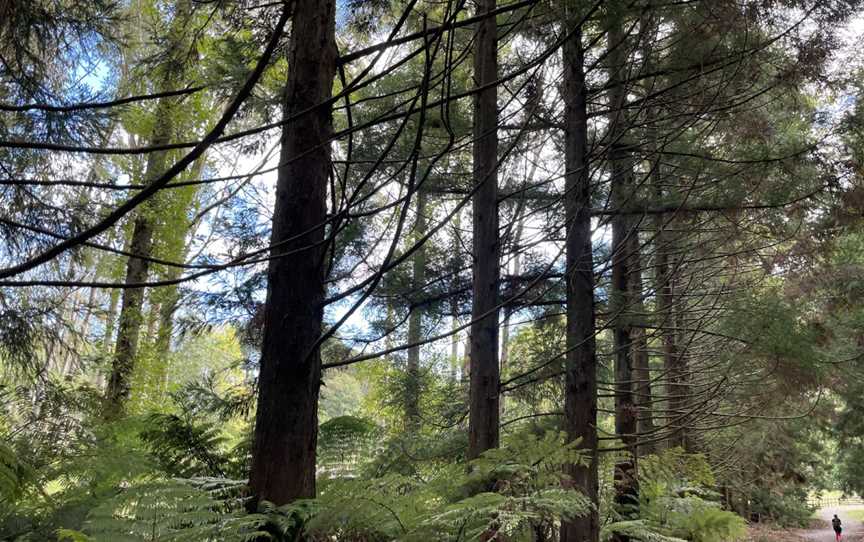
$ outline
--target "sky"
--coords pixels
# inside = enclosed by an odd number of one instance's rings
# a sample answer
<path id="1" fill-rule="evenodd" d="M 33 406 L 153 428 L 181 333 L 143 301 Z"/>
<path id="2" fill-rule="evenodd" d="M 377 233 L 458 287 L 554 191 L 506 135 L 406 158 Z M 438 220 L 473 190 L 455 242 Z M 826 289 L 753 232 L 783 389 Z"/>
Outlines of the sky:
<path id="1" fill-rule="evenodd" d="M 858 16 L 843 29 L 840 34 L 844 42 L 831 66 L 832 70 L 847 70 L 853 60 L 860 62 L 860 54 L 864 29 L 864 16 Z M 76 75 L 79 80 L 98 93 L 108 93 L 113 80 L 109 65 L 103 61 L 87 72 L 83 66 Z M 253 170 L 260 165 L 263 156 L 238 153 L 235 161 L 222 163 L 212 172 L 214 176 L 230 175 Z M 266 197 L 261 206 L 271 209 L 274 201 L 274 189 L 276 182 L 276 173 L 272 172 L 257 177 L 254 183 Z M 354 332 L 364 333 L 370 331 L 362 310 L 358 310 L 348 319 L 341 334 L 350 334 Z M 833 103 L 824 105 L 836 115 L 854 104 L 850 95 L 836 97 Z M 340 319 L 354 300 L 349 299 L 328 308 L 327 319 L 333 321 Z M 347 1 L 339 0 L 337 11 L 337 24 L 342 25 L 347 15 Z M 595 228 L 595 244 L 608 242 L 608 230 Z M 211 281 L 199 280 L 192 286 L 206 291 L 215 287 Z M 214 254 L 224 253 L 225 244 L 218 240 L 208 251 Z M 267 168 L 277 165 L 278 152 L 263 166 Z M 544 249 L 548 256 L 553 256 L 559 250 L 551 244 Z M 264 146 L 268 148 L 277 142 L 275 132 Z M 128 179 L 117 179 L 122 183 Z"/>

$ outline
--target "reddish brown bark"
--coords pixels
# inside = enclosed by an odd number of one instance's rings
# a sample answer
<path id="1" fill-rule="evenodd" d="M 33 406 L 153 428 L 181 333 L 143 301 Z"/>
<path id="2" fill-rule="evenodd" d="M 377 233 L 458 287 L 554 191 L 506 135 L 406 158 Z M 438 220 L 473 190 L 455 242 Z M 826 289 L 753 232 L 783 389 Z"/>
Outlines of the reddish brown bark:
<path id="1" fill-rule="evenodd" d="M 332 132 L 332 113 L 330 105 L 322 105 L 330 98 L 336 69 L 335 20 L 335 0 L 296 0 L 288 58 L 289 71 L 282 114 L 286 119 L 312 109 L 284 126 L 271 239 L 273 247 L 268 273 L 268 291 L 265 311 L 258 398 L 250 482 L 255 501 L 266 500 L 281 505 L 299 498 L 315 497 L 315 490 L 318 398 L 321 374 L 320 352 L 317 346 L 322 327 L 324 292 L 324 250 L 325 194 L 331 167 L 330 137 Z"/>
<path id="2" fill-rule="evenodd" d="M 566 260 L 567 266 L 566 312 L 567 317 L 564 425 L 568 441 L 580 440 L 580 446 L 588 455 L 588 465 L 568 465 L 567 472 L 574 487 L 589 497 L 595 508 L 586 515 L 561 523 L 561 542 L 596 542 L 599 538 L 597 429 L 597 399 L 593 257 L 590 209 L 591 187 L 588 167 L 587 96 L 584 72 L 584 56 L 581 28 L 576 28 L 572 36 L 563 46 L 564 75 L 563 94 L 565 109 Z"/>
<path id="3" fill-rule="evenodd" d="M 470 365 L 469 458 L 477 458 L 483 451 L 499 446 L 499 406 L 498 311 L 499 247 L 497 200 L 497 88 L 493 85 L 475 95 L 473 161 L 474 182 L 480 186 L 473 198 L 473 292 Z M 494 17 L 487 17 L 477 24 L 474 54 L 474 83 L 479 87 L 497 80 L 497 24 Z M 477 15 L 494 11 L 496 0 L 477 0 Z"/>

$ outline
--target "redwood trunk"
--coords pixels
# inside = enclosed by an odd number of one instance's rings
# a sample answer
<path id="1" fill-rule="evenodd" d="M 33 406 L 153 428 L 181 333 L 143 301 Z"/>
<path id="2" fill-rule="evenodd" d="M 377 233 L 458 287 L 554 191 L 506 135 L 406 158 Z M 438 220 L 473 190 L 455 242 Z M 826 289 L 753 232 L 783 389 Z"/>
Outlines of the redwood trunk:
<path id="1" fill-rule="evenodd" d="M 257 409 L 250 480 L 253 504 L 263 499 L 279 505 L 301 498 L 315 497 L 315 486 L 318 399 L 321 371 L 320 351 L 317 345 L 322 329 L 325 260 L 324 253 L 326 189 L 331 169 L 330 137 L 332 132 L 332 114 L 329 101 L 336 67 L 335 22 L 335 0 L 296 0 L 288 58 L 289 71 L 283 108 L 284 118 L 292 117 L 310 108 L 318 107 L 284 125 L 271 238 L 272 250 L 268 273 L 268 290 L 265 310 Z"/>
<path id="2" fill-rule="evenodd" d="M 632 312 L 635 306 L 631 274 L 635 271 L 633 249 L 636 233 L 633 219 L 625 213 L 616 213 L 612 220 L 612 280 L 610 298 L 613 321 L 615 389 L 615 429 L 629 455 L 614 466 L 615 502 L 625 515 L 630 515 L 638 504 L 637 455 L 637 406 L 634 391 L 634 373 Z M 633 160 L 627 144 L 626 92 L 623 73 L 626 63 L 625 34 L 620 30 L 621 21 L 612 21 L 608 32 L 609 92 L 610 107 L 608 141 L 612 208 L 622 211 L 633 198 Z M 616 535 L 614 539 L 620 542 L 630 540 L 625 535 Z"/>
<path id="3" fill-rule="evenodd" d="M 588 465 L 567 465 L 567 471 L 575 488 L 587 495 L 595 507 L 587 515 L 562 523 L 561 542 L 598 542 L 599 532 L 597 405 L 593 255 L 590 210 L 591 187 L 588 166 L 587 97 L 584 72 L 584 54 L 581 28 L 577 28 L 563 48 L 564 74 L 563 88 L 565 108 L 565 168 L 566 260 L 567 266 L 566 303 L 567 325 L 566 345 L 567 349 L 564 399 L 565 429 L 568 441 L 580 440 L 580 446 L 590 456 Z"/>
<path id="4" fill-rule="evenodd" d="M 476 94 L 474 115 L 473 172 L 475 185 L 480 185 L 473 198 L 473 291 L 470 366 L 469 459 L 477 458 L 483 451 L 499 446 L 499 415 L 498 305 L 499 245 L 497 203 L 497 88 L 493 85 Z M 474 52 L 474 71 L 475 83 L 479 88 L 497 80 L 497 27 L 495 17 L 487 17 L 478 23 Z M 477 0 L 477 15 L 483 15 L 495 9 L 497 0 Z"/>

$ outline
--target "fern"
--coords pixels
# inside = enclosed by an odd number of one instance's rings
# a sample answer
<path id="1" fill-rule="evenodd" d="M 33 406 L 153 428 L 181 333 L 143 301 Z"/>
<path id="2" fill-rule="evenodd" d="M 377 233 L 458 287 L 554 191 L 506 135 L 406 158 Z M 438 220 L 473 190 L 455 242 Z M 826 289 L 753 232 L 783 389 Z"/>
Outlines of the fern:
<path id="1" fill-rule="evenodd" d="M 689 542 L 686 540 L 658 532 L 657 525 L 652 525 L 644 520 L 635 520 L 621 521 L 605 525 L 601 530 L 601 534 L 600 539 L 605 542 L 611 541 L 614 535 L 623 535 L 630 539 L 645 542 Z"/>
<path id="2" fill-rule="evenodd" d="M 695 542 L 726 542 L 737 538 L 746 532 L 746 524 L 742 518 L 731 512 L 725 511 L 714 505 L 693 497 L 690 502 L 691 508 L 685 512 L 675 512 L 671 515 L 670 524 L 674 526 L 674 531 L 679 535 Z"/>
<path id="3" fill-rule="evenodd" d="M 253 540 L 257 538 L 270 536 L 264 529 L 271 520 L 266 514 L 247 514 L 242 506 L 243 502 L 242 493 L 246 482 L 212 478 L 159 480 L 135 484 L 91 511 L 81 533 L 67 531 L 67 535 L 85 535 L 87 540 L 98 541 L 137 542 L 234 541 Z"/>
<path id="4" fill-rule="evenodd" d="M 0 502 L 7 501 L 11 501 L 19 492 L 25 467 L 11 447 L 0 441 Z"/>
<path id="5" fill-rule="evenodd" d="M 67 530 L 57 533 L 74 542 L 87 541 L 238 541 L 258 539 L 293 540 L 300 536 L 311 540 L 416 541 L 476 540 L 497 533 L 512 540 L 524 539 L 539 529 L 552 530 L 563 520 L 587 513 L 592 505 L 585 496 L 567 486 L 560 467 L 565 463 L 584 461 L 577 443 L 565 444 L 561 433 L 554 432 L 538 437 L 528 434 L 515 435 L 499 449 L 488 451 L 468 466 L 452 463 L 437 466 L 431 479 L 395 474 L 369 479 L 346 477 L 321 479 L 319 498 L 278 506 L 262 501 L 256 513 L 247 513 L 245 482 L 217 477 L 138 480 L 92 509 L 80 531 Z M 333 435 L 349 432 L 362 435 L 375 429 L 346 418 L 331 427 Z M 493 489 L 478 491 L 479 486 Z"/>
<path id="6" fill-rule="evenodd" d="M 372 423 L 364 419 L 352 416 L 341 416 L 327 421 L 320 425 L 318 439 L 318 462 L 319 472 L 329 477 L 350 477 L 355 476 L 362 465 L 372 457 L 376 446 L 376 437 L 381 434 L 379 428 Z"/>
<path id="7" fill-rule="evenodd" d="M 161 464 L 162 468 L 170 475 L 184 477 L 200 475 L 221 476 L 225 474 L 224 467 L 228 462 L 227 457 L 220 451 L 224 443 L 224 439 L 220 434 L 220 430 L 215 424 L 204 422 L 195 423 L 191 418 L 170 414 L 152 414 L 147 419 L 149 428 L 141 432 L 141 437 Z"/>
<path id="8" fill-rule="evenodd" d="M 744 520 L 732 512 L 724 511 L 715 500 L 719 495 L 709 487 L 714 481 L 713 473 L 704 457 L 698 454 L 686 454 L 682 449 L 673 449 L 643 459 L 640 464 L 639 518 L 634 520 L 614 521 L 604 527 L 602 534 L 603 540 L 609 540 L 615 532 L 643 542 L 668 542 L 684 540 L 695 542 L 726 542 L 742 535 L 745 530 Z"/>
<path id="9" fill-rule="evenodd" d="M 520 535 L 527 535 L 538 525 L 553 524 L 563 519 L 570 519 L 576 516 L 583 515 L 590 509 L 591 503 L 585 496 L 575 491 L 559 488 L 549 488 L 518 497 L 507 496 L 499 493 L 482 493 L 462 500 L 447 507 L 441 512 L 433 514 L 422 522 L 418 529 L 404 538 L 408 540 L 473 540 L 494 534 L 503 535 L 503 539 L 514 539 Z"/>
<path id="10" fill-rule="evenodd" d="M 528 532 L 539 525 L 553 525 L 561 520 L 585 514 L 592 507 L 587 498 L 579 492 L 564 487 L 561 466 L 565 463 L 581 463 L 585 459 L 575 443 L 565 444 L 562 434 L 553 432 L 540 437 L 527 434 L 515 435 L 500 448 L 488 451 L 466 466 L 457 464 L 441 465 L 433 478 L 420 483 L 416 477 L 394 474 L 371 480 L 335 480 L 327 483 L 316 501 L 317 510 L 305 526 L 307 533 L 316 537 L 343 540 L 472 540 L 486 533 L 501 533 L 511 537 Z M 477 490 L 492 487 L 494 491 Z"/>
<path id="11" fill-rule="evenodd" d="M 55 533 L 59 542 L 91 542 L 94 540 L 83 532 L 71 529 L 60 528 Z"/>

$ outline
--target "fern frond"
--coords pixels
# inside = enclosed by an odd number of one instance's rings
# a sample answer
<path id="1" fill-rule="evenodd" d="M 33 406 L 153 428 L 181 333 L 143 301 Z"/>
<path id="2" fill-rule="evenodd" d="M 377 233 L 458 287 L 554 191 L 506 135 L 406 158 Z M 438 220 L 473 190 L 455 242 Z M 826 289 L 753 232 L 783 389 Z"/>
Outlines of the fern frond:
<path id="1" fill-rule="evenodd" d="M 644 542 L 688 542 L 687 540 L 671 536 L 658 532 L 656 527 L 652 527 L 644 519 L 613 522 L 602 527 L 600 539 L 604 542 L 610 542 L 615 534 L 623 535 L 633 540 Z"/>

